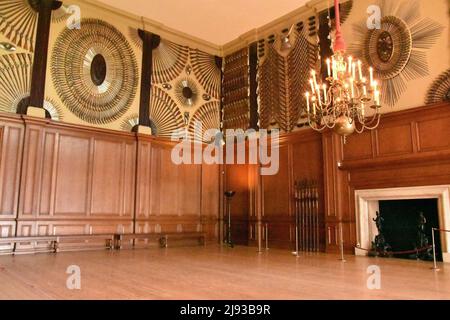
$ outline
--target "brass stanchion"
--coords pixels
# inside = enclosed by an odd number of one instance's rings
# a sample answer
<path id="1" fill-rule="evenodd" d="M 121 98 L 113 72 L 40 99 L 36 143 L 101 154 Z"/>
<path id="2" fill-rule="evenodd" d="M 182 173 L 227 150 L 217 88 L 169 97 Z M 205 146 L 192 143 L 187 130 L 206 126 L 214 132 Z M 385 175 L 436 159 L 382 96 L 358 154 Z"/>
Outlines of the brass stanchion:
<path id="1" fill-rule="evenodd" d="M 291 253 L 294 255 L 294 256 L 299 257 L 299 247 L 298 243 L 299 239 L 298 234 L 298 227 L 296 224 L 295 231 L 295 245 L 296 247 L 294 252 Z"/>
<path id="2" fill-rule="evenodd" d="M 268 235 L 269 237 L 268 223 L 266 223 L 265 226 L 265 232 L 266 248 L 264 249 L 269 250 L 269 240 Z"/>
<path id="3" fill-rule="evenodd" d="M 440 270 L 437 266 L 436 252 L 435 239 L 435 230 L 437 230 L 436 228 L 432 228 L 432 239 L 433 257 L 433 263 L 434 263 L 432 268 L 431 269 L 435 271 L 439 271 Z"/>
<path id="4" fill-rule="evenodd" d="M 227 191 L 223 194 L 226 196 L 227 200 L 227 205 L 228 217 L 227 228 L 226 239 L 225 243 L 230 247 L 233 248 L 234 246 L 232 239 L 231 230 L 231 200 L 234 195 L 235 195 L 235 191 Z"/>
<path id="5" fill-rule="evenodd" d="M 257 229 L 258 235 L 258 251 L 257 251 L 260 255 L 262 252 L 262 222 L 260 221 L 258 221 L 257 225 L 258 231 Z"/>
<path id="6" fill-rule="evenodd" d="M 343 262 L 347 262 L 346 261 L 344 257 L 344 243 L 343 236 L 342 221 L 340 224 L 340 248 L 341 258 L 339 260 Z"/>
<path id="7" fill-rule="evenodd" d="M 294 185 L 294 190 L 295 210 L 295 251 L 290 253 L 295 256 L 299 258 L 299 212 L 301 208 L 300 201 L 300 189 L 299 185 L 296 181 Z"/>

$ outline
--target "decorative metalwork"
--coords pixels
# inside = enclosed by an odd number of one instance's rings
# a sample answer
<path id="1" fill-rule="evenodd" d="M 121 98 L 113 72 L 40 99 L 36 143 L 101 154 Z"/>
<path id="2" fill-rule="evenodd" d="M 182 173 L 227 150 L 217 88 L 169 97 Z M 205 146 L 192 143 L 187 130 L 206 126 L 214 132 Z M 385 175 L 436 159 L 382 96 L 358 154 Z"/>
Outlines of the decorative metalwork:
<path id="1" fill-rule="evenodd" d="M 124 119 L 122 119 L 121 124 L 120 126 L 123 131 L 131 132 L 135 126 L 139 125 L 139 115 L 135 113 L 130 115 Z M 155 125 L 151 119 L 150 120 L 150 127 L 153 135 L 157 135 L 157 129 Z"/>
<path id="2" fill-rule="evenodd" d="M 172 85 L 168 83 L 164 83 L 162 86 L 163 88 L 167 90 L 171 90 L 172 89 Z"/>
<path id="3" fill-rule="evenodd" d="M 381 88 L 381 94 L 384 102 L 393 107 L 407 87 L 405 82 L 428 75 L 428 64 L 425 49 L 429 49 L 435 43 L 442 32 L 444 27 L 428 18 L 420 18 L 420 2 L 416 0 L 410 1 L 393 1 L 381 0 L 379 4 L 384 15 L 381 21 L 381 29 L 368 30 L 364 20 L 354 25 L 356 39 L 348 49 L 355 55 L 362 58 L 364 62 L 374 67 L 375 75 L 382 81 Z"/>
<path id="4" fill-rule="evenodd" d="M 20 53 L 18 54 L 8 54 L 0 56 L 0 111 L 7 112 L 16 113 L 19 105 L 24 103 L 28 105 L 28 100 L 30 93 L 30 84 L 33 55 L 25 53 Z M 54 99 L 47 97 L 44 102 L 44 108 L 49 112 L 51 119 L 59 121 L 63 120 L 63 114 L 62 109 Z"/>
<path id="5" fill-rule="evenodd" d="M 186 111 L 183 114 L 184 117 L 183 118 L 185 126 L 188 126 L 190 117 L 190 112 Z"/>
<path id="6" fill-rule="evenodd" d="M 174 43 L 167 40 L 161 39 L 159 46 L 153 50 L 153 76 L 152 81 L 155 83 L 162 83 L 169 82 L 173 80 L 179 76 L 184 69 L 186 65 L 189 51 L 188 47 L 179 45 Z"/>
<path id="7" fill-rule="evenodd" d="M 60 106 L 54 99 L 50 98 L 47 97 L 44 102 L 44 109 L 49 113 L 52 120 L 58 121 L 62 121 L 64 117 L 63 116 L 62 108 Z"/>
<path id="8" fill-rule="evenodd" d="M 143 49 L 143 45 L 142 40 L 139 35 L 138 30 L 137 28 L 133 27 L 129 26 L 131 27 L 128 27 L 128 35 L 131 42 L 132 43 L 138 48 L 141 50 Z"/>
<path id="9" fill-rule="evenodd" d="M 197 49 L 190 49 L 192 68 L 195 75 L 200 83 L 208 94 L 215 98 L 219 99 L 221 91 L 221 71 L 216 63 L 216 57 L 204 52 Z"/>
<path id="10" fill-rule="evenodd" d="M 268 45 L 267 55 L 261 63 L 258 71 L 259 85 L 260 127 L 267 129 L 270 127 L 277 126 L 282 130 L 286 132 L 290 132 L 297 126 L 303 110 L 306 110 L 306 103 L 304 99 L 303 92 L 307 89 L 308 83 L 309 70 L 316 67 L 317 62 L 318 46 L 309 42 L 304 32 L 299 33 L 295 30 L 291 36 L 295 36 L 295 40 L 289 40 L 294 43 L 290 51 L 283 54 L 279 53 L 276 48 L 275 43 Z"/>
<path id="11" fill-rule="evenodd" d="M 165 39 L 161 39 L 157 48 L 153 49 L 152 57 L 153 61 L 153 67 L 152 82 L 160 84 L 171 82 L 179 76 L 185 68 L 188 60 L 189 52 L 189 48 L 175 43 Z M 139 36 L 137 28 L 129 27 L 129 34 L 130 38 L 135 45 L 137 47 L 142 50 L 143 46 L 142 40 Z"/>
<path id="12" fill-rule="evenodd" d="M 137 114 L 131 114 L 131 115 L 121 120 L 121 124 L 120 126 L 123 131 L 131 132 L 134 127 L 138 125 L 139 125 L 139 115 Z"/>
<path id="13" fill-rule="evenodd" d="M 176 83 L 175 88 L 175 95 L 177 100 L 181 105 L 186 107 L 190 107 L 194 106 L 197 102 L 198 98 L 198 89 L 196 83 L 190 78 L 186 77 L 186 78 L 180 80 Z"/>
<path id="14" fill-rule="evenodd" d="M 6 42 L 0 42 L 0 49 L 8 52 L 13 52 L 17 50 L 17 49 L 13 44 Z"/>
<path id="15" fill-rule="evenodd" d="M 280 68 L 284 63 L 281 56 L 277 52 L 272 43 L 268 45 L 267 55 L 258 70 L 259 86 L 259 124 L 260 128 L 266 129 L 276 124 L 275 115 L 279 101 L 281 100 L 281 92 L 280 87 L 282 84 L 279 78 L 279 69 L 283 72 L 285 68 Z"/>
<path id="16" fill-rule="evenodd" d="M 245 48 L 225 57 L 223 81 L 223 111 L 222 118 L 224 130 L 229 129 L 241 129 L 246 130 L 250 124 L 249 113 L 249 52 L 248 48 Z"/>
<path id="17" fill-rule="evenodd" d="M 185 68 L 185 71 L 187 75 L 191 75 L 192 71 L 192 67 L 189 65 L 188 64 Z"/>
<path id="18" fill-rule="evenodd" d="M 135 97 L 138 84 L 138 72 L 137 63 L 133 52 L 125 37 L 113 26 L 101 20 L 93 19 L 82 19 L 80 30 L 65 29 L 56 40 L 52 57 L 51 71 L 54 85 L 59 96 L 68 109 L 84 121 L 96 124 L 104 124 L 119 119 L 128 109 Z"/>
<path id="19" fill-rule="evenodd" d="M 435 81 L 432 84 L 427 93 L 425 104 L 429 104 L 446 101 L 450 101 L 450 69 L 447 69 L 446 71 L 439 75 Z"/>
<path id="20" fill-rule="evenodd" d="M 0 0 L 0 33 L 4 34 L 6 38 L 18 46 L 26 50 L 33 52 L 35 43 L 35 32 L 37 24 L 38 12 L 34 10 L 32 4 L 37 0 Z M 68 16 L 67 7 L 63 6 L 61 8 L 53 12 L 52 17 L 52 22 L 59 22 Z"/>
<path id="21" fill-rule="evenodd" d="M 220 131 L 220 103 L 217 101 L 213 101 L 205 104 L 198 109 L 193 115 L 189 125 L 189 132 L 192 136 L 195 141 L 211 142 L 204 140 L 204 134 L 206 130 L 212 129 L 216 129 Z M 195 123 L 201 123 L 202 127 L 202 132 L 196 132 L 195 127 Z"/>
<path id="22" fill-rule="evenodd" d="M 170 138 L 173 132 L 183 128 L 185 126 L 182 113 L 180 111 L 176 103 L 166 92 L 161 89 L 157 87 L 153 87 L 152 90 L 151 98 L 150 119 L 153 124 L 152 129 L 154 128 L 153 134 L 161 137 L 165 137 Z"/>
<path id="23" fill-rule="evenodd" d="M 0 56 L 0 110 L 4 112 L 11 112 L 15 113 L 20 102 L 29 95 L 31 76 L 32 60 L 33 58 L 31 54 L 23 53 L 16 54 L 6 54 Z"/>

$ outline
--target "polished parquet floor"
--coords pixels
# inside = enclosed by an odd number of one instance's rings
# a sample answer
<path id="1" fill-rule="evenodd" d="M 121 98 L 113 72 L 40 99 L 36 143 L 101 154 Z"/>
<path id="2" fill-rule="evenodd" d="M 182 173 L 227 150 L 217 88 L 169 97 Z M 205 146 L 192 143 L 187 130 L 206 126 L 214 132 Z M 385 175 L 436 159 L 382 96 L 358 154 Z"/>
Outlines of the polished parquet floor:
<path id="1" fill-rule="evenodd" d="M 0 256 L 0 299 L 450 299 L 450 265 L 439 264 L 442 268 L 440 272 L 430 270 L 432 264 L 427 262 L 348 256 L 346 264 L 339 261 L 337 256 L 324 254 L 304 254 L 298 258 L 293 257 L 289 251 L 272 249 L 261 254 L 255 253 L 255 248 L 239 247 L 231 249 L 214 245 L 203 247 L 185 247 L 162 249 L 157 248 L 114 252 L 103 251 L 29 255 L 23 256 Z M 81 290 L 69 290 L 66 286 L 67 277 L 66 270 L 69 265 L 78 265 L 81 269 Z M 368 276 L 366 268 L 371 265 L 378 265 L 381 270 L 381 290 L 368 290 L 366 283 Z"/>

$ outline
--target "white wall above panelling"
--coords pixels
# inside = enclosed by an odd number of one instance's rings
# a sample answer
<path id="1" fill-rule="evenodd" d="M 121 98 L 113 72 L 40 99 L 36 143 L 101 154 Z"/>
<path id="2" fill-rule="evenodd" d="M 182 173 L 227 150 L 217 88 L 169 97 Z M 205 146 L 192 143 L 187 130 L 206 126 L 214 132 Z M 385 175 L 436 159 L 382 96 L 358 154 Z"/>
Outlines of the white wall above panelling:
<path id="1" fill-rule="evenodd" d="M 222 45 L 231 41 L 251 30 L 262 26 L 306 4 L 309 0 L 132 0 L 97 0 L 126 12 L 159 22 L 169 27 L 218 45 Z"/>

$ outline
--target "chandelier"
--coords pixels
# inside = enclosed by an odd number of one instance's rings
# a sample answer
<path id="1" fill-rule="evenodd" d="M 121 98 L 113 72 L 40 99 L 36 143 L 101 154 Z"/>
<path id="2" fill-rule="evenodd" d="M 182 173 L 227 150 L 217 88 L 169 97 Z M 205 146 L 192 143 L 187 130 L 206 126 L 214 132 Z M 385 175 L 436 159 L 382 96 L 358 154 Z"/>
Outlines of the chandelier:
<path id="1" fill-rule="evenodd" d="M 326 60 L 327 70 L 326 83 L 320 83 L 315 70 L 311 70 L 311 77 L 309 81 L 311 90 L 305 93 L 308 122 L 311 128 L 318 131 L 328 128 L 333 129 L 336 133 L 345 137 L 355 132 L 362 133 L 365 129 L 372 130 L 378 126 L 380 119 L 380 96 L 379 83 L 373 78 L 373 67 L 368 68 L 369 75 L 368 79 L 363 71 L 362 62 L 345 55 L 346 46 L 340 27 L 339 0 L 334 0 L 336 31 L 332 57 Z M 372 109 L 370 113 L 367 108 Z"/>

